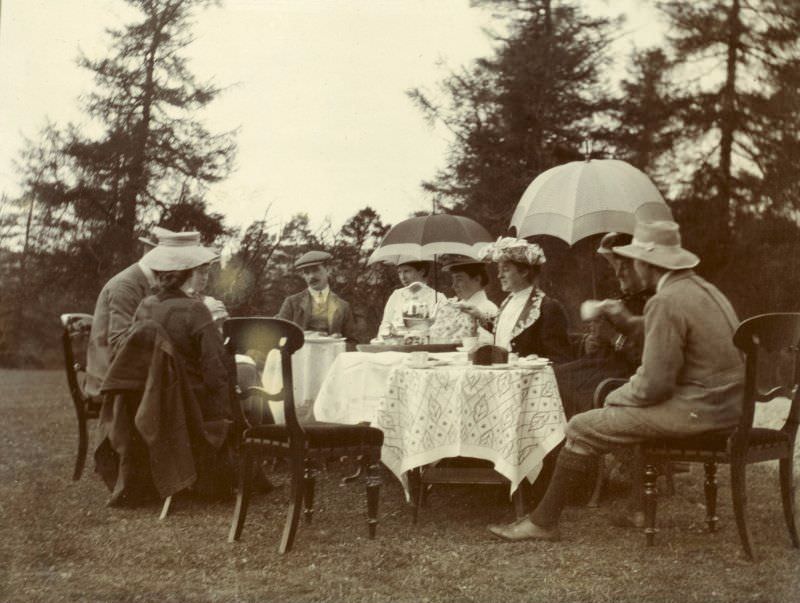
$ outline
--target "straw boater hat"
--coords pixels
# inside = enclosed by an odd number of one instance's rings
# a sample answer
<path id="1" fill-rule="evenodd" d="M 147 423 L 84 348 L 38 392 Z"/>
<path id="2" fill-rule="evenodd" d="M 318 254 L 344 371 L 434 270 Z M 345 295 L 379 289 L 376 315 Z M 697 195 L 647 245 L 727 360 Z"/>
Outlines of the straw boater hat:
<path id="1" fill-rule="evenodd" d="M 299 270 L 317 265 L 323 264 L 331 260 L 332 258 L 331 254 L 318 250 L 313 250 L 302 255 L 299 259 L 295 261 L 294 266 L 295 270 Z"/>
<path id="2" fill-rule="evenodd" d="M 151 231 L 151 235 L 155 238 L 155 241 L 160 241 L 164 237 L 168 237 L 175 232 L 159 226 L 154 226 Z M 138 237 L 138 240 L 143 243 L 152 247 L 158 246 L 158 243 L 153 241 L 153 239 L 145 237 Z"/>
<path id="3" fill-rule="evenodd" d="M 652 265 L 669 270 L 677 270 L 693 268 L 701 262 L 697 256 L 681 246 L 681 238 L 678 224 L 671 221 L 655 221 L 653 222 L 637 222 L 634 230 L 633 239 L 629 245 L 613 247 L 613 252 L 621 256 L 633 259 L 637 259 Z"/>
<path id="4" fill-rule="evenodd" d="M 159 237 L 159 244 L 153 249 L 143 256 L 143 260 L 151 270 L 162 272 L 188 270 L 210 263 L 219 258 L 219 254 L 214 250 L 200 245 L 200 234 L 196 232 L 171 232 L 167 231 Z"/>
<path id="5" fill-rule="evenodd" d="M 530 243 L 525 240 L 512 237 L 500 237 L 494 242 L 482 248 L 478 255 L 481 260 L 493 262 L 508 261 L 516 262 L 533 266 L 540 266 L 546 262 L 546 258 L 543 250 L 537 243 Z"/>

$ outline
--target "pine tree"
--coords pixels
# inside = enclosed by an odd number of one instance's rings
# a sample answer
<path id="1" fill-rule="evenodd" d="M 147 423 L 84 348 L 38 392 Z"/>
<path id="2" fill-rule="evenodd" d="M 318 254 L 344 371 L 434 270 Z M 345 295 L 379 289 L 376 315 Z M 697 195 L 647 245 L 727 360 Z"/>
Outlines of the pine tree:
<path id="1" fill-rule="evenodd" d="M 185 51 L 192 40 L 190 32 L 193 12 L 209 4 L 209 0 L 125 0 L 141 15 L 138 21 L 108 31 L 110 46 L 108 55 L 102 58 L 80 57 L 79 64 L 93 73 L 96 87 L 85 99 L 85 113 L 103 128 L 99 137 L 86 136 L 84 127 L 71 126 L 66 130 L 63 151 L 72 164 L 69 180 L 40 183 L 39 190 L 51 204 L 68 205 L 77 228 L 95 255 L 107 259 L 97 270 L 106 275 L 133 261 L 137 254 L 135 233 L 148 225 L 161 222 L 175 226 L 203 228 L 207 241 L 222 232 L 222 216 L 207 214 L 204 194 L 208 185 L 225 177 L 231 169 L 235 148 L 231 133 L 212 134 L 194 117 L 221 92 L 217 86 L 199 81 L 189 69 Z"/>
<path id="2" fill-rule="evenodd" d="M 627 161 L 641 170 L 657 182 L 669 181 L 670 156 L 680 133 L 680 124 L 674 115 L 681 110 L 680 99 L 675 98 L 669 74 L 671 66 L 668 58 L 661 48 L 651 48 L 632 53 L 627 77 L 620 82 L 620 95 L 612 110 L 615 120 L 614 127 L 610 135 L 614 148 L 614 157 Z"/>
<path id="3" fill-rule="evenodd" d="M 493 7 L 508 35 L 493 34 L 497 44 L 494 55 L 451 73 L 442 83 L 437 97 L 418 89 L 408 92 L 429 121 L 442 123 L 452 132 L 454 139 L 448 154 L 445 167 L 423 186 L 443 206 L 468 215 L 496 234 L 505 233 L 513 209 L 529 183 L 542 171 L 568 160 L 582 158 L 578 153 L 583 139 L 591 135 L 601 148 L 608 135 L 607 130 L 597 125 L 610 103 L 601 81 L 609 39 L 614 23 L 608 20 L 587 18 L 572 4 L 547 0 L 519 0 L 494 3 L 478 2 Z"/>
<path id="4" fill-rule="evenodd" d="M 698 0 L 691 2 L 670 0 L 659 3 L 670 24 L 670 43 L 676 68 L 673 77 L 681 89 L 682 108 L 677 114 L 681 121 L 682 138 L 677 148 L 684 161 L 683 178 L 685 182 L 677 210 L 683 222 L 687 223 L 689 238 L 706 257 L 706 269 L 712 271 L 724 264 L 730 255 L 731 233 L 737 214 L 761 210 L 775 200 L 766 198 L 764 149 L 774 132 L 784 130 L 785 118 L 768 109 L 777 84 L 775 75 L 783 71 L 800 34 L 796 20 L 792 28 L 784 13 L 797 12 L 796 3 L 786 0 Z M 716 234 L 712 242 L 708 236 L 709 231 Z"/>

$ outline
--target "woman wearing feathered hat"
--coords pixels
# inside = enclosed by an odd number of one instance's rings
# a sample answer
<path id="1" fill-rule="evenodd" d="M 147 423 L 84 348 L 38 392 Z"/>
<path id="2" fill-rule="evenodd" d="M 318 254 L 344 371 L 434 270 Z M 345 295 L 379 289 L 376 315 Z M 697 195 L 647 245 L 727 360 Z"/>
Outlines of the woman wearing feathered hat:
<path id="1" fill-rule="evenodd" d="M 485 247 L 481 252 L 480 259 L 497 263 L 501 287 L 508 295 L 502 304 L 496 318 L 487 316 L 474 307 L 468 307 L 463 309 L 477 318 L 486 329 L 494 333 L 495 344 L 521 356 L 534 354 L 548 358 L 556 364 L 570 359 L 570 348 L 567 333 L 568 323 L 566 313 L 559 302 L 545 295 L 538 285 L 540 269 L 546 260 L 544 252 L 539 245 L 511 237 L 504 237 Z"/>

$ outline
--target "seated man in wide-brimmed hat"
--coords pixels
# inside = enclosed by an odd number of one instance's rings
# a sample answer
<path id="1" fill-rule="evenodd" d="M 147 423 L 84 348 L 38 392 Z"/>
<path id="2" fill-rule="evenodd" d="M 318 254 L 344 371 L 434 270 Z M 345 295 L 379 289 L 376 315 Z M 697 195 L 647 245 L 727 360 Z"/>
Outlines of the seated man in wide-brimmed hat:
<path id="1" fill-rule="evenodd" d="M 350 304 L 331 291 L 329 283 L 330 279 L 329 263 L 332 257 L 329 253 L 315 249 L 304 254 L 294 264 L 295 270 L 300 273 L 307 285 L 306 289 L 285 299 L 276 317 L 294 322 L 305 331 L 311 331 L 329 335 L 341 335 L 352 341 L 356 340 L 354 320 Z"/>
<path id="2" fill-rule="evenodd" d="M 466 304 L 475 307 L 485 316 L 496 316 L 498 307 L 486 296 L 484 289 L 488 285 L 489 279 L 485 263 L 467 258 L 452 258 L 444 263 L 443 270 L 451 275 L 452 285 L 456 297 L 442 301 L 437 306 L 434 321 L 430 328 L 430 336 L 432 340 L 443 342 L 461 342 L 463 338 L 477 337 L 480 330 L 487 341 L 491 341 L 491 334 L 479 327 L 475 318 L 460 310 Z"/>
<path id="3" fill-rule="evenodd" d="M 615 254 L 633 259 L 636 272 L 644 285 L 655 289 L 656 293 L 646 304 L 644 315 L 644 346 L 641 365 L 627 383 L 609 394 L 604 407 L 575 415 L 567 424 L 565 447 L 560 451 L 549 487 L 534 511 L 528 517 L 507 525 L 488 526 L 491 532 L 507 540 L 555 540 L 559 538 L 558 522 L 564 505 L 584 483 L 594 468 L 597 456 L 619 447 L 657 438 L 677 438 L 733 427 L 739 419 L 744 378 L 743 358 L 732 342 L 738 319 L 729 301 L 719 290 L 691 271 L 699 262 L 697 256 L 682 248 L 678 225 L 673 222 L 637 223 L 631 244 L 612 248 Z"/>

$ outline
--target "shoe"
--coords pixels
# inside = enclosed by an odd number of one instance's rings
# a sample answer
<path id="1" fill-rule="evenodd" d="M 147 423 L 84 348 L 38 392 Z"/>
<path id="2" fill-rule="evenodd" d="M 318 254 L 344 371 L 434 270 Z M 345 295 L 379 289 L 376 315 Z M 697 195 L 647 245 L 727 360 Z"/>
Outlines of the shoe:
<path id="1" fill-rule="evenodd" d="M 533 540 L 556 541 L 560 540 L 560 533 L 557 527 L 548 529 L 535 525 L 528 517 L 524 517 L 510 524 L 500 525 L 493 525 L 487 526 L 490 532 L 499 537 L 509 541 Z"/>
<path id="2" fill-rule="evenodd" d="M 644 513 L 640 511 L 632 512 L 622 511 L 610 515 L 609 522 L 613 527 L 641 529 L 645 527 L 645 518 Z"/>

